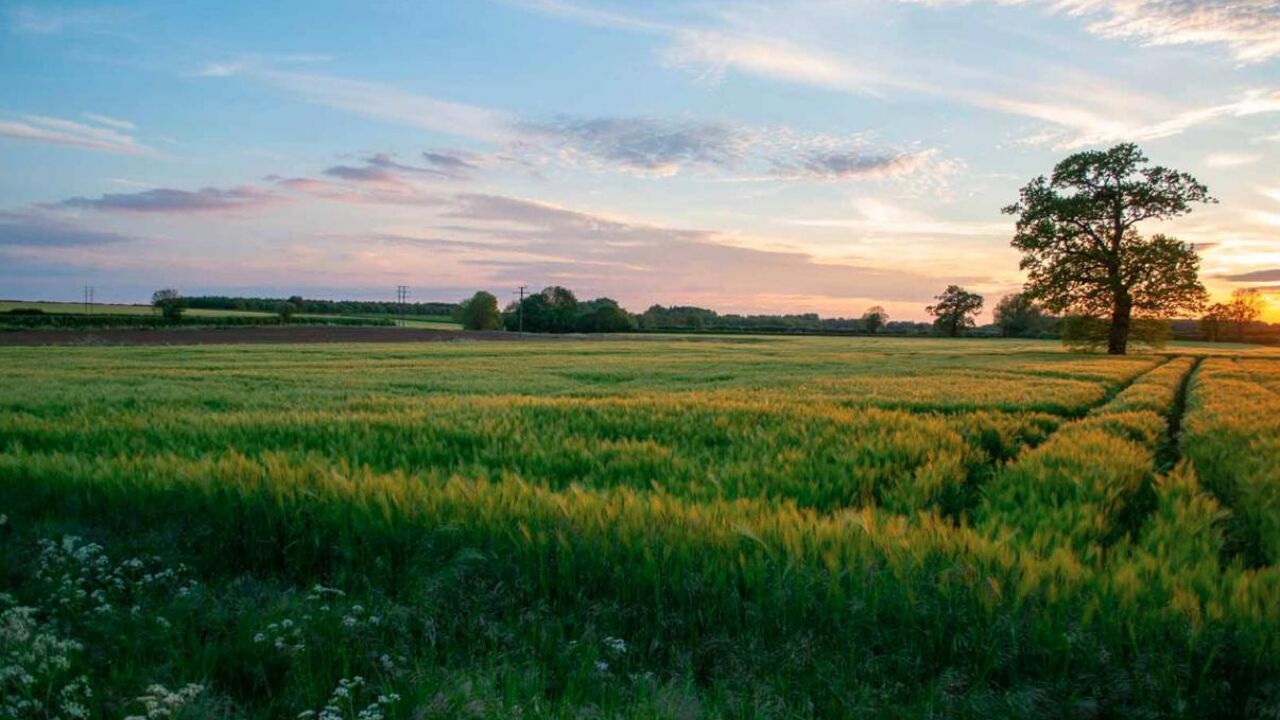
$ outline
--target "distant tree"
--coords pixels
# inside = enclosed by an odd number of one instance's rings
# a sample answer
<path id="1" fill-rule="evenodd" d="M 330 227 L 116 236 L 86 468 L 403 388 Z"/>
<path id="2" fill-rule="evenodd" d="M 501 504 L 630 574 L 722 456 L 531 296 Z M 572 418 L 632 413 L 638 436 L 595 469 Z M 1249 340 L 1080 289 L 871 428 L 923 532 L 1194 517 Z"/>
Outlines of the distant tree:
<path id="1" fill-rule="evenodd" d="M 994 323 L 999 327 L 1001 337 L 1029 337 L 1037 335 L 1044 330 L 1045 320 L 1044 313 L 1031 297 L 1024 293 L 1015 293 L 1003 297 L 997 304 L 993 312 Z"/>
<path id="2" fill-rule="evenodd" d="M 469 299 L 461 303 L 456 316 L 466 330 L 490 330 L 503 329 L 503 317 L 498 308 L 497 298 L 491 293 L 484 291 L 478 291 Z"/>
<path id="3" fill-rule="evenodd" d="M 878 305 L 870 308 L 862 315 L 861 320 L 862 326 L 865 331 L 871 334 L 875 334 L 885 327 L 889 321 L 889 316 L 883 307 Z"/>
<path id="4" fill-rule="evenodd" d="M 569 289 L 558 286 L 552 286 L 528 296 L 520 303 L 514 305 L 504 319 L 508 329 L 516 329 L 522 312 L 524 331 L 540 333 L 562 333 L 573 332 L 576 328 L 579 312 L 579 303 L 574 294 Z"/>
<path id="5" fill-rule="evenodd" d="M 966 329 L 975 325 L 973 317 L 983 308 L 984 300 L 980 295 L 969 292 L 956 285 L 950 285 L 942 294 L 936 297 L 937 303 L 926 308 L 927 312 L 936 317 L 935 326 L 950 337 L 956 337 Z"/>
<path id="6" fill-rule="evenodd" d="M 609 298 L 597 298 L 597 299 L 581 303 L 577 327 L 579 332 L 596 332 L 600 333 L 619 332 L 629 332 L 637 329 L 633 317 L 615 301 Z"/>
<path id="7" fill-rule="evenodd" d="M 1251 324 L 1258 321 L 1263 311 L 1264 303 L 1261 293 L 1254 288 L 1236 289 L 1232 294 L 1230 301 L 1225 306 L 1225 317 L 1232 327 L 1234 337 L 1240 341 L 1244 341 L 1247 328 Z"/>
<path id="8" fill-rule="evenodd" d="M 1203 340 L 1214 342 L 1220 341 L 1223 337 L 1230 321 L 1231 309 L 1227 304 L 1219 302 L 1208 306 L 1199 322 L 1200 335 Z"/>
<path id="9" fill-rule="evenodd" d="M 175 321 L 181 318 L 185 306 L 181 295 L 178 290 L 171 288 L 164 288 L 154 292 L 152 298 L 152 305 L 161 312 L 162 316 L 168 320 Z"/>
<path id="10" fill-rule="evenodd" d="M 288 323 L 292 318 L 296 309 L 293 305 L 286 301 L 281 301 L 276 308 L 276 313 L 281 323 Z"/>
<path id="11" fill-rule="evenodd" d="M 1013 246 L 1023 252 L 1021 268 L 1028 271 L 1027 294 L 1051 311 L 1108 319 L 1107 353 L 1125 354 L 1135 313 L 1147 316 L 1167 316 L 1177 311 L 1199 310 L 1206 294 L 1198 278 L 1199 259 L 1192 246 L 1161 234 L 1143 238 L 1134 227 L 1141 221 L 1172 219 L 1190 212 L 1192 203 L 1215 202 L 1195 177 L 1162 167 L 1147 167 L 1147 159 L 1135 144 L 1122 144 L 1105 151 L 1088 151 L 1071 155 L 1056 165 L 1050 178 L 1040 176 L 1021 189 L 1019 201 L 1002 209 L 1004 213 L 1018 216 Z"/>

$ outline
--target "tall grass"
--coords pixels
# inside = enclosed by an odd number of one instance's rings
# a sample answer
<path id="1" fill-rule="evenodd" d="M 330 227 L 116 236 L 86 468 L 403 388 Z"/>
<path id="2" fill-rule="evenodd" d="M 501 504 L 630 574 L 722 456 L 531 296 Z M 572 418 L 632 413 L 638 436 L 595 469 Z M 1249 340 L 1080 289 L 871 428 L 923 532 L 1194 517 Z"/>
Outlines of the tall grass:
<path id="1" fill-rule="evenodd" d="M 1190 360 L 1084 358 L 986 343 L 866 343 L 815 339 L 743 343 L 643 343 L 477 347 L 212 350 L 20 351 L 0 385 L 0 586 L 27 635 L 65 639 L 66 669 L 37 683 L 54 702 L 65 687 L 96 717 L 120 717 L 171 700 L 184 717 L 289 718 L 330 707 L 338 717 L 799 717 L 1262 716 L 1280 707 L 1280 574 L 1238 562 L 1222 564 L 1221 510 L 1186 461 L 1161 476 L 1159 455 Z M 32 642 L 5 637 L 3 651 L 31 652 Z M 79 677 L 94 694 L 74 695 Z"/>

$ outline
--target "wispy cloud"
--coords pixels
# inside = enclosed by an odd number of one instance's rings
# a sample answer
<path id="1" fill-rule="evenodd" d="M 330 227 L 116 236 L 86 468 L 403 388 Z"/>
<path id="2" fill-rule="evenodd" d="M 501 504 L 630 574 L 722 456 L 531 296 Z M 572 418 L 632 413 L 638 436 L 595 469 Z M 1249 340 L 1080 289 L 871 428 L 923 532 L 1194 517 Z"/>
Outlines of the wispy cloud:
<path id="1" fill-rule="evenodd" d="M 808 152 L 793 160 L 776 160 L 776 169 L 782 177 L 814 177 L 827 180 L 839 180 L 888 177 L 912 174 L 937 153 L 933 150 L 890 153 L 853 149 L 837 151 L 821 150 Z"/>
<path id="2" fill-rule="evenodd" d="M 55 34 L 71 31 L 101 32 L 110 30 L 126 17 L 127 13 L 117 8 L 75 8 L 28 5 L 19 5 L 8 10 L 8 25 L 13 32 L 28 34 Z"/>
<path id="3" fill-rule="evenodd" d="M 130 237 L 113 232 L 82 227 L 65 221 L 34 213 L 0 212 L 0 246 L 57 247 L 65 248 L 113 244 L 129 241 Z"/>
<path id="4" fill-rule="evenodd" d="M 1205 157 L 1205 163 L 1208 167 L 1215 168 L 1228 168 L 1239 167 L 1253 164 L 1259 162 L 1263 156 L 1259 154 L 1231 153 L 1211 153 Z"/>
<path id="5" fill-rule="evenodd" d="M 725 169 L 740 163 L 754 139 L 747 130 L 720 122 L 686 121 L 641 116 L 637 117 L 560 117 L 549 121 L 519 123 L 518 128 L 533 142 L 540 142 L 559 150 L 570 159 L 585 158 L 589 161 L 645 175 L 662 176 L 674 175 L 684 166 Z"/>
<path id="6" fill-rule="evenodd" d="M 124 121 L 85 113 L 84 117 L 99 124 L 94 125 L 53 117 L 34 115 L 23 115 L 11 120 L 0 119 L 0 136 L 25 141 L 72 146 L 87 149 L 118 154 L 139 155 L 154 154 L 154 150 L 140 142 L 126 131 L 132 129 L 123 125 Z"/>
<path id="7" fill-rule="evenodd" d="M 1041 6 L 1048 11 L 1081 18 L 1089 32 L 1102 37 L 1131 40 L 1147 46 L 1196 45 L 1220 45 L 1226 47 L 1234 58 L 1241 63 L 1259 62 L 1280 56 L 1280 3 L 1275 0 L 991 0 L 992 4 Z M 979 0 L 901 0 L 908 3 L 940 7 L 973 4 Z"/>
<path id="8" fill-rule="evenodd" d="M 1225 279 L 1234 282 L 1263 282 L 1280 281 L 1280 268 L 1259 270 L 1221 276 Z"/>
<path id="9" fill-rule="evenodd" d="M 129 120 L 117 118 L 101 114 L 85 112 L 81 114 L 83 118 L 99 125 L 111 127 L 123 131 L 127 131 L 135 129 L 135 123 Z"/>
<path id="10" fill-rule="evenodd" d="M 487 258 L 470 263 L 496 271 L 498 281 L 570 282 L 587 292 L 613 292 L 624 286 L 632 297 L 692 302 L 707 299 L 706 277 L 716 277 L 714 293 L 721 303 L 762 306 L 759 297 L 761 287 L 768 287 L 770 293 L 803 296 L 820 301 L 824 298 L 874 297 L 900 301 L 924 300 L 937 290 L 940 280 L 899 268 L 887 269 L 842 262 L 820 262 L 806 253 L 746 246 L 740 239 L 712 231 L 662 227 L 502 195 L 468 194 L 457 197 L 457 206 L 444 216 L 469 222 L 453 229 L 502 244 L 520 257 Z"/>
<path id="11" fill-rule="evenodd" d="M 279 195 L 248 186 L 226 189 L 209 187 L 194 191 L 166 188 L 157 188 L 134 193 L 115 193 L 105 194 L 97 198 L 75 197 L 42 206 L 51 209 L 73 209 L 145 214 L 150 213 L 224 213 L 257 208 L 278 203 L 286 200 Z"/>
<path id="12" fill-rule="evenodd" d="M 487 141 L 501 142 L 511 140 L 510 118 L 504 113 L 476 106 L 444 100 L 403 90 L 389 85 L 324 75 L 265 69 L 254 74 L 275 86 L 305 101 L 376 119 L 417 127 L 430 131 Z"/>
<path id="13" fill-rule="evenodd" d="M 732 5 L 703 26 L 677 26 L 632 19 L 562 2 L 521 3 L 530 9 L 576 21 L 666 36 L 668 43 L 658 54 L 668 65 L 689 69 L 702 78 L 718 81 L 730 71 L 836 91 L 875 96 L 897 93 L 939 98 L 1038 121 L 1046 128 L 1027 137 L 1026 142 L 1066 149 L 1120 140 L 1142 141 L 1170 137 L 1219 119 L 1280 111 L 1280 91 L 1257 88 L 1230 102 L 1189 108 L 1151 98 L 1106 78 L 1055 72 L 1056 82 L 1048 89 L 1039 81 L 1024 83 L 982 75 L 984 83 L 974 84 L 975 70 L 956 67 L 917 68 L 891 62 L 884 63 L 840 49 L 832 49 L 808 34 L 778 27 L 778 18 L 766 12 L 767 5 Z M 1136 33 L 1143 27 L 1153 30 L 1164 21 L 1164 42 L 1191 41 L 1196 26 L 1205 38 L 1213 37 L 1214 18 L 1222 14 L 1221 24 L 1237 28 L 1242 44 L 1250 37 L 1259 41 L 1251 52 L 1280 47 L 1280 30 L 1263 41 L 1265 32 L 1244 32 L 1249 22 L 1273 23 L 1278 0 L 1203 0 L 1209 11 L 1196 10 L 1201 0 L 1044 0 L 1055 11 L 1103 17 L 1093 29 L 1103 34 Z M 809 3 L 787 15 L 828 18 L 833 25 L 851 20 L 851 8 L 827 3 Z M 942 5 L 967 4 L 978 0 L 924 0 L 915 4 Z M 1032 4 L 1041 0 L 994 0 L 1006 4 Z M 1226 6 L 1257 6 L 1248 12 L 1221 9 Z"/>

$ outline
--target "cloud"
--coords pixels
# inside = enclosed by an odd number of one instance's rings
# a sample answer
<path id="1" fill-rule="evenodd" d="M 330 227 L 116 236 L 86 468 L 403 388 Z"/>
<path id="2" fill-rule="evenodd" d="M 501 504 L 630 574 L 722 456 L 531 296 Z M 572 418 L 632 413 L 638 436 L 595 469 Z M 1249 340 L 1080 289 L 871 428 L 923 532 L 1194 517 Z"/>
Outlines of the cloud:
<path id="1" fill-rule="evenodd" d="M 901 236 L 997 238 L 1006 238 L 1012 235 L 1013 227 L 1012 222 L 945 221 L 935 219 L 876 198 L 864 197 L 852 201 L 853 217 L 795 219 L 787 220 L 786 224 L 808 227 L 850 229 L 867 235 L 897 237 Z"/>
<path id="2" fill-rule="evenodd" d="M 394 122 L 431 131 L 489 141 L 502 142 L 511 140 L 510 120 L 506 114 L 476 106 L 448 101 L 406 91 L 388 85 L 324 75 L 274 70 L 255 71 L 256 76 L 305 101 L 380 120 Z"/>
<path id="3" fill-rule="evenodd" d="M 99 123 L 94 125 L 53 117 L 34 115 L 23 115 L 20 120 L 0 120 L 0 136 L 26 141 L 65 145 L 118 154 L 139 155 L 154 154 L 153 149 L 139 142 L 124 130 L 130 129 L 122 126 L 123 121 L 85 113 L 85 117 Z"/>
<path id="4" fill-rule="evenodd" d="M 1280 56 L 1280 3 L 1273 0 L 1052 0 L 1051 8 L 1093 20 L 1087 27 L 1090 32 L 1106 37 L 1137 40 L 1148 46 L 1219 44 L 1226 46 L 1237 61 L 1244 63 L 1260 62 Z"/>
<path id="5" fill-rule="evenodd" d="M 116 118 L 110 116 L 87 112 L 80 114 L 86 119 L 98 124 L 115 128 L 124 131 L 135 129 L 136 125 L 132 121 Z"/>
<path id="6" fill-rule="evenodd" d="M 1205 163 L 1208 167 L 1215 168 L 1230 168 L 1243 166 L 1253 164 L 1261 160 L 1263 156 L 1256 154 L 1224 153 L 1213 153 L 1205 157 Z"/>
<path id="7" fill-rule="evenodd" d="M 794 161 L 775 160 L 777 171 L 783 177 L 810 176 L 826 180 L 839 180 L 888 177 L 913 173 L 937 153 L 932 150 L 889 153 L 854 149 L 833 151 L 814 151 L 805 153 Z"/>
<path id="8" fill-rule="evenodd" d="M 504 249 L 518 257 L 493 256 L 470 259 L 467 264 L 488 268 L 503 282 L 569 283 L 586 293 L 607 293 L 626 287 L 628 298 L 672 302 L 702 301 L 762 305 L 752 300 L 767 287 L 770 293 L 803 295 L 816 300 L 872 296 L 884 300 L 923 301 L 935 294 L 945 281 L 896 268 L 884 269 L 859 264 L 822 262 L 803 252 L 746 246 L 741 239 L 713 231 L 655 226 L 502 195 L 463 194 L 445 217 L 468 221 L 466 225 L 444 228 L 493 241 L 490 250 Z M 978 278 L 947 278 L 955 282 L 970 282 Z"/>
<path id="9" fill-rule="evenodd" d="M 1224 279 L 1234 282 L 1259 282 L 1280 281 L 1280 268 L 1274 268 L 1220 276 Z"/>
<path id="10" fill-rule="evenodd" d="M 9 27 L 15 33 L 51 35 L 69 31 L 101 32 L 109 30 L 125 18 L 125 13 L 117 9 L 101 8 L 82 8 L 76 9 L 44 7 L 21 5 L 11 9 L 9 13 Z"/>
<path id="11" fill-rule="evenodd" d="M 284 177 L 272 175 L 264 178 L 284 189 L 316 199 L 351 204 L 376 205 L 435 206 L 445 202 L 440 196 L 421 191 L 406 183 L 357 182 L 353 184 L 348 182 L 335 182 L 323 179 L 304 177 Z"/>
<path id="12" fill-rule="evenodd" d="M 1280 91 L 1253 89 L 1234 101 L 1201 107 L 1179 108 L 1098 76 L 1089 76 L 1045 65 L 1034 80 L 1019 83 L 964 68 L 935 63 L 928 67 L 893 67 L 874 54 L 842 48 L 838 52 L 823 47 L 822 32 L 797 32 L 789 20 L 803 16 L 813 23 L 829 26 L 856 21 L 853 9 L 837 4 L 811 4 L 781 12 L 767 4 L 730 4 L 707 26 L 676 26 L 635 19 L 560 2 L 524 2 L 529 9 L 575 21 L 665 36 L 670 43 L 658 54 L 668 65 L 693 70 L 703 79 L 719 81 L 728 71 L 835 91 L 877 96 L 891 91 L 947 100 L 1043 122 L 1046 130 L 1029 135 L 1026 142 L 1065 150 L 1121 140 L 1144 141 L 1173 136 L 1218 119 L 1280 111 Z M 1253 47 L 1280 48 L 1280 32 L 1273 31 L 1268 39 L 1262 26 L 1276 22 L 1277 0 L 995 0 L 1001 4 L 1043 4 L 1055 11 L 1099 18 L 1092 28 L 1102 34 L 1120 35 L 1151 31 L 1147 43 L 1192 42 L 1196 37 L 1221 38 L 1212 28 L 1233 27 L 1243 41 L 1246 35 L 1259 42 Z M 969 4 L 979 0 L 917 0 L 912 4 L 945 5 Z M 1048 88 L 1038 78 L 1052 75 L 1056 80 Z M 1249 23 L 1263 24 L 1251 31 Z"/>
<path id="13" fill-rule="evenodd" d="M 1280 56 L 1280 4 L 1274 0 L 992 0 L 995 5 L 1020 5 L 1044 7 L 1048 12 L 1065 14 L 1086 20 L 1086 31 L 1101 37 L 1136 41 L 1146 46 L 1199 45 L 1223 45 L 1240 63 L 1256 63 Z M 974 4 L 977 0 L 901 0 L 906 3 L 939 7 Z"/>
<path id="14" fill-rule="evenodd" d="M 380 153 L 365 158 L 361 166 L 338 165 L 324 169 L 323 174 L 349 181 L 373 183 L 402 188 L 409 188 L 406 178 L 415 176 L 454 180 L 470 179 L 470 171 L 477 169 L 474 156 L 445 151 L 422 152 L 425 167 L 398 162 L 390 154 Z"/>
<path id="15" fill-rule="evenodd" d="M 58 209 L 82 209 L 113 212 L 136 213 L 216 213 L 258 208 L 283 201 L 281 196 L 252 187 L 241 187 L 226 189 L 208 187 L 195 191 L 190 191 L 166 188 L 157 188 L 134 193 L 117 193 L 105 194 L 97 198 L 75 197 L 43 206 Z"/>
<path id="16" fill-rule="evenodd" d="M 61 247 L 78 247 L 114 244 L 128 241 L 133 238 L 112 232 L 85 228 L 53 218 L 32 213 L 0 212 L 0 246 Z"/>
<path id="17" fill-rule="evenodd" d="M 585 118 L 561 117 L 550 121 L 521 123 L 517 126 L 531 141 L 546 143 L 572 156 L 585 156 L 593 161 L 640 174 L 658 176 L 674 175 L 684 166 L 691 165 L 712 168 L 726 168 L 738 164 L 753 141 L 747 131 L 724 123 L 675 120 L 641 116 L 637 117 L 603 117 Z"/>

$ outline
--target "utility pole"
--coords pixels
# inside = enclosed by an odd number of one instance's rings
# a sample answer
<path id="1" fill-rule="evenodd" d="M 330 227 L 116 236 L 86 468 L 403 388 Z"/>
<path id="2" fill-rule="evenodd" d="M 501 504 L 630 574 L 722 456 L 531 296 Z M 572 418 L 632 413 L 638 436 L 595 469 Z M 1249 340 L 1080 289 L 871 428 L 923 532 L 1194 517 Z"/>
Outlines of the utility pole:
<path id="1" fill-rule="evenodd" d="M 405 285 L 397 285 L 397 300 L 399 307 L 400 314 L 403 316 L 408 297 L 409 297 L 409 288 Z M 404 320 L 401 316 L 399 323 L 400 326 L 404 327 Z"/>
<path id="2" fill-rule="evenodd" d="M 523 301 L 527 287 L 528 286 L 522 285 L 518 288 L 519 301 L 518 304 L 518 332 L 523 332 Z"/>
<path id="3" fill-rule="evenodd" d="M 90 314 L 94 299 L 94 287 L 90 285 L 83 286 L 84 300 L 85 315 Z"/>

